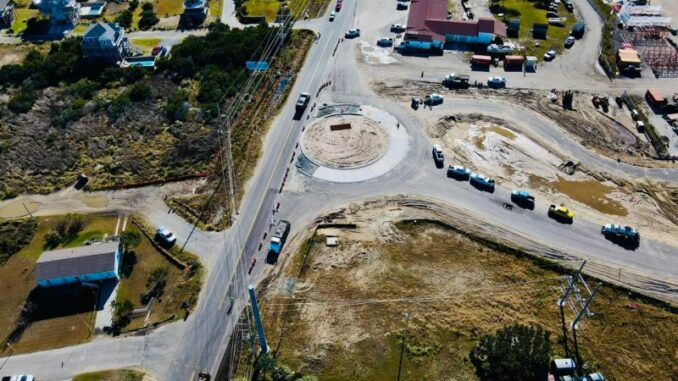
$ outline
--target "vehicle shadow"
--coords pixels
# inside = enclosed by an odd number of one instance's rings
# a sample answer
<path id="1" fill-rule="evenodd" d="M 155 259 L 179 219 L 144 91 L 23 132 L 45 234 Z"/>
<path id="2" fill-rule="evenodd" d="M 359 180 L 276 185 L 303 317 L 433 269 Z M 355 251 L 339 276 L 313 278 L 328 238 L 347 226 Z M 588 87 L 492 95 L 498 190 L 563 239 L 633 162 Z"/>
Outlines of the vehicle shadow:
<path id="1" fill-rule="evenodd" d="M 570 225 L 573 224 L 573 219 L 571 218 L 563 217 L 556 214 L 550 213 L 547 215 L 554 220 L 562 224 L 566 224 Z"/>
<path id="2" fill-rule="evenodd" d="M 516 198 L 512 197 L 511 201 L 521 208 L 524 209 L 534 210 L 535 204 L 534 206 L 534 202 Z"/>
<path id="3" fill-rule="evenodd" d="M 448 178 L 452 178 L 458 181 L 468 181 L 469 179 L 469 175 L 465 175 L 454 173 L 448 172 L 447 175 Z"/>
<path id="4" fill-rule="evenodd" d="M 273 251 L 268 251 L 265 262 L 270 265 L 276 265 L 279 257 L 279 254 L 278 254 Z"/>
<path id="5" fill-rule="evenodd" d="M 495 189 L 494 187 L 490 187 L 477 182 L 471 181 L 470 180 L 470 184 L 475 188 L 481 191 L 490 193 L 494 193 Z"/>
<path id="6" fill-rule="evenodd" d="M 627 250 L 634 251 L 639 247 L 639 240 L 633 240 L 627 239 L 613 235 L 609 234 L 603 234 L 606 240 L 607 240 Z"/>

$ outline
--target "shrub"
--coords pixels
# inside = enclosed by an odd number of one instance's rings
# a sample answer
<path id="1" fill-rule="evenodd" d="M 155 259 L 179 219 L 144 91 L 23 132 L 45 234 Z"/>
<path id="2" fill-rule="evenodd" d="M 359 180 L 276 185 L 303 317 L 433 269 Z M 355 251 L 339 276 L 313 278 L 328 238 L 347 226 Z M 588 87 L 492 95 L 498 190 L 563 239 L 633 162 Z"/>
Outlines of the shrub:
<path id="1" fill-rule="evenodd" d="M 131 101 L 136 102 L 141 102 L 151 97 L 151 89 L 149 85 L 143 82 L 139 82 L 132 86 L 132 87 L 129 91 L 129 97 Z"/>
<path id="2" fill-rule="evenodd" d="M 8 103 L 8 108 L 12 111 L 19 114 L 25 113 L 31 110 L 34 104 L 37 95 L 35 91 L 22 89 L 11 97 Z"/>
<path id="3" fill-rule="evenodd" d="M 539 327 L 516 324 L 501 329 L 494 334 L 484 335 L 470 353 L 471 363 L 475 366 L 477 375 L 481 381 L 509 381 L 513 380 L 536 381 L 547 381 L 550 356 L 550 348 L 549 333 Z"/>
<path id="4" fill-rule="evenodd" d="M 144 30 L 148 29 L 159 22 L 159 20 L 154 12 L 152 3 L 144 3 L 142 6 L 142 10 L 139 21 L 138 20 L 138 25 L 140 29 Z"/>
<path id="5" fill-rule="evenodd" d="M 19 220 L 0 222 L 0 265 L 4 264 L 10 256 L 16 253 L 31 242 L 35 231 L 37 227 L 37 223 L 32 219 L 28 220 Z"/>
<path id="6" fill-rule="evenodd" d="M 188 97 L 185 91 L 179 90 L 168 99 L 168 101 L 165 110 L 167 117 L 170 121 L 185 120 L 187 115 L 188 110 L 187 99 Z"/>
<path id="7" fill-rule="evenodd" d="M 133 18 L 133 14 L 130 10 L 126 10 L 121 13 L 115 18 L 115 21 L 125 28 L 129 28 L 132 26 Z"/>

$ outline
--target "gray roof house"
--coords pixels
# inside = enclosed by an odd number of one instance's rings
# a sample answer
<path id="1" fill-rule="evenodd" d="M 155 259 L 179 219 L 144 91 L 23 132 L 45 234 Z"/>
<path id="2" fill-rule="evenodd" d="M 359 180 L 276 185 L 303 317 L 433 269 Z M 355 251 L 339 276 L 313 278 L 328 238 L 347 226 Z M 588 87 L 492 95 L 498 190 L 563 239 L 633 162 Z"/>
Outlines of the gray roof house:
<path id="1" fill-rule="evenodd" d="M 127 50 L 128 42 L 123 28 L 117 23 L 108 23 L 98 22 L 89 26 L 83 37 L 81 47 L 84 56 L 91 60 L 104 60 L 113 63 L 121 62 L 123 59 Z"/>
<path id="2" fill-rule="evenodd" d="M 113 241 L 99 244 L 46 251 L 42 253 L 36 264 L 34 275 L 38 285 L 44 287 L 50 287 L 79 282 L 90 282 L 108 279 L 119 279 L 118 273 L 120 262 L 120 253 L 118 241 Z"/>
<path id="3" fill-rule="evenodd" d="M 11 0 L 0 0 L 0 27 L 10 27 L 13 22 L 15 18 L 14 11 L 14 6 Z"/>

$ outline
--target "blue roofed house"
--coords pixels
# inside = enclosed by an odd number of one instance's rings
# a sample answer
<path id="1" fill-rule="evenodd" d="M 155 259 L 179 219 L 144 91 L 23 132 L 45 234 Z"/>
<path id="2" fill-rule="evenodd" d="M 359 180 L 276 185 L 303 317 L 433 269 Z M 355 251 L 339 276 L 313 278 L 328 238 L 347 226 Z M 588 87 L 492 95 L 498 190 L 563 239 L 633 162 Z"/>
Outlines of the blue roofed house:
<path id="1" fill-rule="evenodd" d="M 82 39 L 81 47 L 83 54 L 87 59 L 94 60 L 102 60 L 114 63 L 122 61 L 125 56 L 129 46 L 124 30 L 118 23 L 108 23 L 98 22 L 89 26 Z"/>
<path id="2" fill-rule="evenodd" d="M 99 244 L 46 251 L 42 253 L 36 264 L 35 276 L 38 286 L 45 287 L 51 287 L 74 283 L 91 282 L 110 279 L 119 279 L 119 271 L 121 256 L 118 241 L 112 241 Z"/>

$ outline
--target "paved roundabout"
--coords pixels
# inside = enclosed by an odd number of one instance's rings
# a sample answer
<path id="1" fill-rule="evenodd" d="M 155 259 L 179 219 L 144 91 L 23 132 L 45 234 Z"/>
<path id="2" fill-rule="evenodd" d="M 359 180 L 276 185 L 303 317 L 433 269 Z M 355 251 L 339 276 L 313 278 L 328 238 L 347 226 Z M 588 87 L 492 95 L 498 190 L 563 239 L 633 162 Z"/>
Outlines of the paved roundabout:
<path id="1" fill-rule="evenodd" d="M 376 178 L 395 168 L 406 156 L 409 149 L 409 136 L 396 117 L 381 109 L 372 106 L 351 104 L 326 106 L 319 109 L 314 120 L 306 126 L 301 137 L 301 153 L 296 164 L 297 168 L 306 175 L 325 181 L 345 183 L 364 181 Z"/>

